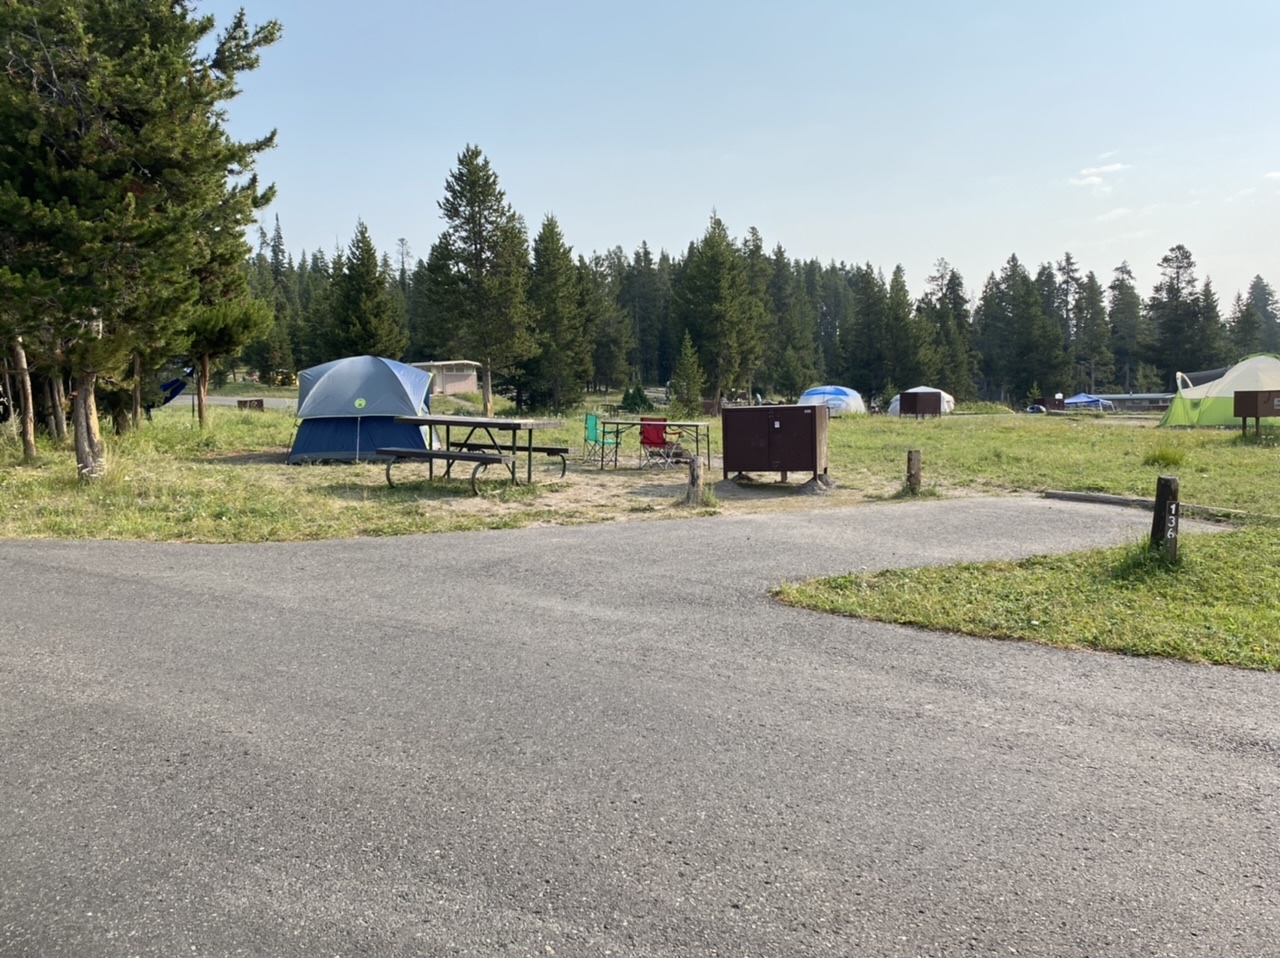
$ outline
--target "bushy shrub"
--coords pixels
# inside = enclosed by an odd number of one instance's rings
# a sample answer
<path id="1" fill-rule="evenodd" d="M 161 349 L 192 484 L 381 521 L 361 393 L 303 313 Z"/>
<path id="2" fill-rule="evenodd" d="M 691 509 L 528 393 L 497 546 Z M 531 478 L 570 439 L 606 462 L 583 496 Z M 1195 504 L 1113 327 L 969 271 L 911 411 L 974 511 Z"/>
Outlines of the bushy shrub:
<path id="1" fill-rule="evenodd" d="M 637 384 L 624 392 L 619 407 L 624 412 L 635 414 L 653 411 L 655 407 L 646 394 L 641 385 Z"/>

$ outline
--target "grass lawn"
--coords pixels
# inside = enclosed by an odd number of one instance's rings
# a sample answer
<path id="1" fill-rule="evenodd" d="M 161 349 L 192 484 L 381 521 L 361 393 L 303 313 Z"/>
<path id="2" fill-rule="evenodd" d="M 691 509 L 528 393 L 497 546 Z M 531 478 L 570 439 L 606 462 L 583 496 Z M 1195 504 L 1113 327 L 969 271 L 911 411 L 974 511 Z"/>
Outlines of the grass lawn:
<path id="1" fill-rule="evenodd" d="M 1057 646 L 1083 648 L 1271 670 L 1280 669 L 1280 605 L 1274 601 L 1274 570 L 1280 566 L 1280 530 L 1257 526 L 1237 532 L 1183 537 L 1179 561 L 1173 567 L 1143 544 L 1057 556 L 1034 557 L 1017 563 L 999 562 L 897 570 L 825 578 L 782 586 L 774 594 L 786 603 L 815 610 L 995 638 L 1029 640 Z"/>

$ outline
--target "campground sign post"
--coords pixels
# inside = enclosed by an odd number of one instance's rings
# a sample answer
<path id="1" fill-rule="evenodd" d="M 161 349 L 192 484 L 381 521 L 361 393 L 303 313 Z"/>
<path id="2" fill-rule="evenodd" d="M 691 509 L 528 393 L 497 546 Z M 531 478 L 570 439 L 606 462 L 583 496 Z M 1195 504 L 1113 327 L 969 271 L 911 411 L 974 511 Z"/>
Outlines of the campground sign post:
<path id="1" fill-rule="evenodd" d="M 1179 504 L 1179 487 L 1178 478 L 1174 476 L 1160 476 L 1158 480 L 1151 537 L 1151 547 L 1162 549 L 1169 561 L 1177 561 Z"/>

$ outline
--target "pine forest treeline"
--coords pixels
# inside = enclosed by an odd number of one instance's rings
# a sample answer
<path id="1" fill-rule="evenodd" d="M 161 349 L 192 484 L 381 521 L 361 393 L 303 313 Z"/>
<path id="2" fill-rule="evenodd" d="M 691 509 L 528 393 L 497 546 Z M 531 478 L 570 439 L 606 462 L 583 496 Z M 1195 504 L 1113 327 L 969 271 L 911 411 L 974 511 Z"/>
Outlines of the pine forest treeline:
<path id="1" fill-rule="evenodd" d="M 364 351 L 414 361 L 473 358 L 493 375 L 481 379 L 522 409 L 570 410 L 590 392 L 671 382 L 686 336 L 692 345 L 707 400 L 758 395 L 790 399 L 818 381 L 848 385 L 874 400 L 920 383 L 940 387 L 961 400 L 981 399 L 1015 405 L 1054 393 L 1172 391 L 1176 372 L 1216 368 L 1258 351 L 1280 352 L 1276 292 L 1260 275 L 1224 309 L 1210 279 L 1198 280 L 1191 252 L 1177 245 L 1159 262 L 1160 280 L 1144 298 L 1126 262 L 1104 278 L 1082 270 L 1072 255 L 1028 269 L 1014 254 L 973 292 L 947 261 L 939 259 L 922 295 L 912 296 L 903 269 L 792 259 L 780 243 L 771 249 L 755 228 L 737 240 L 713 212 L 704 233 L 677 256 L 648 247 L 576 256 L 555 216 L 547 214 L 530 243 L 525 222 L 509 205 L 490 164 L 477 147 L 467 146 L 447 182 L 440 206 L 445 228 L 424 261 L 399 239 L 394 257 L 377 255 L 361 222 L 347 250 L 288 254 L 279 221 L 247 265 L 251 289 L 273 306 L 276 323 L 243 357 L 267 379 L 286 382 L 298 368 Z"/>

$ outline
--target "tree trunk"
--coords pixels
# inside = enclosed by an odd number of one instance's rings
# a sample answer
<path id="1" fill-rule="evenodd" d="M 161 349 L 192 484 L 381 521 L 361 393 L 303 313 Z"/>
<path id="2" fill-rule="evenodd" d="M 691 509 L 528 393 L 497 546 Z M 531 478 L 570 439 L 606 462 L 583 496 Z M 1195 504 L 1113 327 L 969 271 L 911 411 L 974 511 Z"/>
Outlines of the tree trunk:
<path id="1" fill-rule="evenodd" d="M 64 440 L 67 436 L 67 425 L 65 409 L 66 398 L 61 368 L 55 366 L 49 380 L 51 390 L 53 434 L 59 440 Z"/>
<path id="2" fill-rule="evenodd" d="M 140 354 L 135 353 L 133 359 L 133 380 L 131 417 L 132 427 L 136 432 L 140 427 L 142 406 L 141 395 L 141 361 Z"/>
<path id="3" fill-rule="evenodd" d="M 485 360 L 483 368 L 482 409 L 482 415 L 486 417 L 493 417 L 493 408 L 492 368 L 488 360 Z"/>
<path id="4" fill-rule="evenodd" d="M 73 436 L 79 476 L 83 480 L 97 479 L 105 474 L 106 468 L 101 437 L 98 426 L 94 390 L 96 383 L 96 373 L 82 373 L 76 377 L 72 401 Z"/>
<path id="5" fill-rule="evenodd" d="M 16 403 L 17 389 L 14 376 L 10 364 L 8 355 L 2 355 L 0 359 L 2 378 L 0 378 L 0 393 L 7 397 L 11 407 Z"/>
<path id="6" fill-rule="evenodd" d="M 206 408 L 207 388 L 209 380 L 210 358 L 208 354 L 203 354 L 200 358 L 200 368 L 197 385 L 197 403 L 199 428 L 204 429 L 206 425 Z"/>
<path id="7" fill-rule="evenodd" d="M 20 428 L 23 446 L 23 458 L 25 463 L 33 463 L 36 458 L 34 404 L 30 376 L 26 356 L 21 337 L 16 337 L 12 349 L 18 393 L 16 398 L 20 409 Z"/>
<path id="8" fill-rule="evenodd" d="M 50 436 L 57 438 L 57 432 L 54 411 L 56 404 L 53 387 L 53 380 L 52 376 L 45 376 L 42 383 L 43 397 L 45 404 L 46 428 Z"/>

